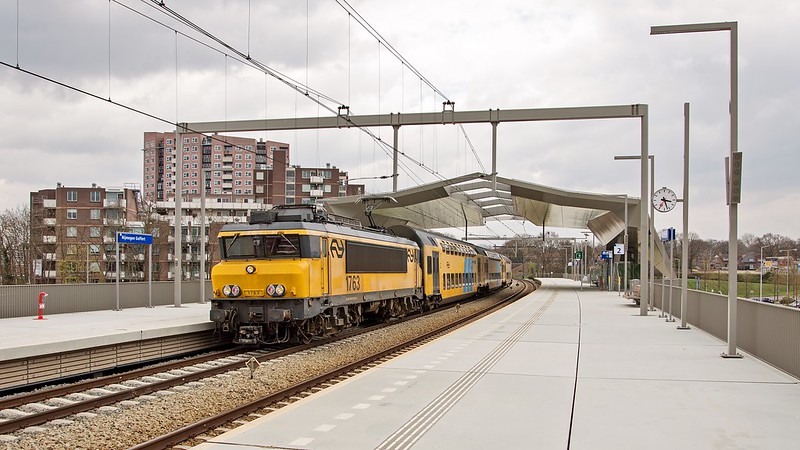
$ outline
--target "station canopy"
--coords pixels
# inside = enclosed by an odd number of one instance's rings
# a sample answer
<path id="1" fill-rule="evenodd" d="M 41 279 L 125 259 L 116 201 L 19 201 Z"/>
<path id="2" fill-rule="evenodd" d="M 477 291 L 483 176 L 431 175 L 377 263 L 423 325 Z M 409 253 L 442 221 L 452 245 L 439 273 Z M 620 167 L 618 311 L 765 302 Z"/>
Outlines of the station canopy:
<path id="1" fill-rule="evenodd" d="M 399 191 L 365 198 L 390 197 L 395 200 L 376 201 L 372 215 L 376 225 L 386 227 L 396 224 L 405 224 L 426 229 L 475 227 L 484 225 L 487 217 L 514 219 L 524 219 L 538 226 L 590 230 L 594 235 L 604 245 L 616 238 L 625 228 L 625 197 L 621 195 L 596 194 L 564 190 L 497 176 L 495 185 L 490 175 L 475 173 Z M 325 200 L 326 208 L 334 214 L 360 219 L 364 223 L 368 223 L 365 211 L 364 197 L 351 196 Z M 628 197 L 628 223 L 630 228 L 638 228 L 639 218 L 639 198 Z"/>

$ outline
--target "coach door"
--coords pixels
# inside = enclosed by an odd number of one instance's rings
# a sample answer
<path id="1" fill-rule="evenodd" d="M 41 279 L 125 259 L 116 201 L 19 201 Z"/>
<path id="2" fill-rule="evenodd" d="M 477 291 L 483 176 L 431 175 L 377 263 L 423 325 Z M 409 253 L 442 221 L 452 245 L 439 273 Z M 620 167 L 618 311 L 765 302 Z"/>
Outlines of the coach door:
<path id="1" fill-rule="evenodd" d="M 433 290 L 433 294 L 436 295 L 440 294 L 440 283 L 439 260 L 439 251 L 432 251 L 432 260 Z"/>
<path id="2" fill-rule="evenodd" d="M 323 236 L 321 244 L 320 263 L 322 273 L 321 274 L 321 291 L 322 295 L 327 295 L 329 291 L 330 279 L 330 274 L 328 256 L 329 258 L 328 242 L 328 238 L 324 237 Z"/>

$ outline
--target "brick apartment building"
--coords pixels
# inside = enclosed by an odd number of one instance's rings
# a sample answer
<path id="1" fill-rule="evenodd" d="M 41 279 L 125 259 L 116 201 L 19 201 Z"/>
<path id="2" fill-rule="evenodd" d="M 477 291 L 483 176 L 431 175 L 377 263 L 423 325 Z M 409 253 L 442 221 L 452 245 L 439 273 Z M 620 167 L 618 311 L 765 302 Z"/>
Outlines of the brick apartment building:
<path id="1" fill-rule="evenodd" d="M 59 183 L 55 189 L 45 189 L 30 193 L 31 248 L 35 283 L 90 282 L 101 282 L 116 274 L 114 244 L 116 231 L 139 230 L 143 226 L 138 220 L 138 187 L 104 188 L 93 184 L 90 188 L 64 187 Z M 145 279 L 140 266 L 136 270 L 128 270 L 128 279 Z M 134 261 L 141 261 L 141 256 L 129 258 L 131 269 L 135 266 Z"/>

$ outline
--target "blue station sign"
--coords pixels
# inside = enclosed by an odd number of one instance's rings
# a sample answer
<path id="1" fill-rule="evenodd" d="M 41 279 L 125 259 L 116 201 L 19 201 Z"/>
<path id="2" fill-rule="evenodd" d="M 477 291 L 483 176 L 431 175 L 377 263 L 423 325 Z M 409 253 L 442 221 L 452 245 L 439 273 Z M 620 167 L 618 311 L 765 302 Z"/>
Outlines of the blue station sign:
<path id="1" fill-rule="evenodd" d="M 125 244 L 136 244 L 151 245 L 153 242 L 153 236 L 149 234 L 129 233 L 121 232 L 117 232 L 117 242 Z"/>

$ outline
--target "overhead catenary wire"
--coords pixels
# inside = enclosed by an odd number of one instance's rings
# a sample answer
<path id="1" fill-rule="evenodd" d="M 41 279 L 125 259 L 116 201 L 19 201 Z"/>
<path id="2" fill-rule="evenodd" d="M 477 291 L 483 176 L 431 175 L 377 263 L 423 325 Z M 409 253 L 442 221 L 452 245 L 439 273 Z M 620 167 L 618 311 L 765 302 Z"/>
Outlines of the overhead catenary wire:
<path id="1" fill-rule="evenodd" d="M 382 42 L 387 50 L 388 50 L 403 64 L 407 66 L 420 80 L 420 82 L 425 84 L 436 94 L 437 94 L 450 104 L 453 101 L 439 89 L 417 69 L 390 43 L 351 5 L 345 0 L 335 0 L 335 2 L 347 12 L 349 17 L 355 17 L 359 24 L 380 43 Z M 459 128 L 467 140 L 472 152 L 483 172 L 487 171 L 486 170 L 475 148 L 467 134 L 463 124 L 459 124 Z M 438 106 L 434 103 L 434 107 Z"/>
<path id="2" fill-rule="evenodd" d="M 226 63 L 226 90 L 227 88 L 227 59 L 230 57 L 235 59 L 242 58 L 241 62 L 263 71 L 268 75 L 273 77 L 295 90 L 296 94 L 300 93 L 316 102 L 320 108 L 324 108 L 333 114 L 337 113 L 328 105 L 323 103 L 321 99 L 337 104 L 342 104 L 322 93 L 300 84 L 278 72 L 253 59 L 250 55 L 241 52 L 184 18 L 161 3 L 157 7 L 169 9 L 171 17 L 176 18 L 185 25 L 207 37 L 227 49 L 231 50 L 233 55 L 223 52 Z M 18 69 L 28 74 L 123 108 L 178 127 L 177 119 L 173 122 L 155 115 L 119 102 L 112 101 L 110 95 L 106 100 L 95 94 L 46 76 L 19 68 L 19 55 L 17 61 L 16 67 L 4 62 L 2 64 L 9 67 Z M 220 50 L 205 43 L 128 6 L 123 4 L 118 0 L 109 0 L 109 9 L 111 1 L 120 6 L 130 11 L 143 16 L 173 31 L 175 39 L 176 109 L 176 119 L 178 116 L 178 37 L 182 36 L 194 42 L 219 52 Z M 412 158 L 404 152 L 398 151 L 401 156 L 440 179 L 444 178 L 437 170 L 429 168 L 423 163 Z M 388 154 L 393 149 L 370 130 L 359 127 L 374 139 L 375 144 Z M 398 166 L 413 179 L 420 180 L 408 167 L 404 160 Z M 380 54 L 380 46 L 384 46 L 391 51 L 392 47 L 384 42 L 378 41 Z M 434 104 L 440 93 L 439 89 L 434 89 Z M 434 129 L 434 149 L 437 145 L 436 132 Z M 227 143 L 224 139 L 214 136 L 214 140 Z M 225 102 L 225 112 L 227 120 L 227 92 Z M 438 164 L 438 158 L 434 157 L 434 162 Z M 425 81 L 424 77 L 420 77 L 421 83 Z M 405 63 L 413 71 L 417 70 Z M 195 132 L 187 128 L 186 132 Z M 448 98 L 442 94 L 441 97 Z"/>
<path id="3" fill-rule="evenodd" d="M 212 40 L 241 58 L 240 62 L 250 65 L 271 75 L 307 98 L 316 102 L 321 98 L 338 106 L 342 103 L 324 94 L 298 82 L 265 65 L 257 60 L 246 55 L 183 16 L 165 5 L 155 0 L 139 0 L 149 5 L 163 9 L 169 16 Z M 353 122 L 346 116 L 340 116 L 351 125 L 363 131 L 378 141 L 377 143 L 387 155 L 392 156 L 393 148 L 380 139 L 380 135 L 376 136 L 374 132 Z M 411 160 L 419 167 L 432 173 L 435 171 L 418 162 L 403 152 L 397 152 L 402 156 Z M 221 51 L 184 33 L 180 34 L 215 51 Z M 338 116 L 338 111 L 326 104 L 320 102 L 319 106 L 333 114 Z M 144 15 L 145 17 L 173 30 L 178 31 L 168 25 Z M 142 13 L 123 5 L 128 9 L 141 15 Z M 410 174 L 406 173 L 411 179 L 415 178 Z M 119 0 L 111 0 L 118 3 Z"/>

